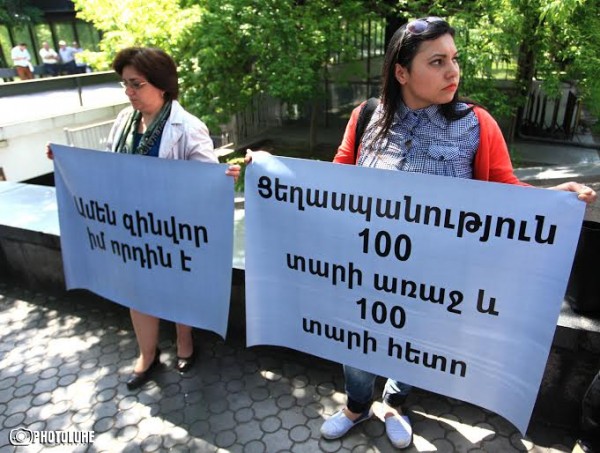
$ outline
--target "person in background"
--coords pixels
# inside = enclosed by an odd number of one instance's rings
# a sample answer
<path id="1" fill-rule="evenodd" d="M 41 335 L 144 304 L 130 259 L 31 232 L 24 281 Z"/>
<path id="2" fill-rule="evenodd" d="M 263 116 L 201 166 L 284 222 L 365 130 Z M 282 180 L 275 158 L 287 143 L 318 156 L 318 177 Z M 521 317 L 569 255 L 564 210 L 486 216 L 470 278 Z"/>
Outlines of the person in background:
<path id="1" fill-rule="evenodd" d="M 33 79 L 33 74 L 32 70 L 31 57 L 27 48 L 26 43 L 20 43 L 11 50 L 11 57 L 13 61 L 14 66 L 17 72 L 17 76 L 22 80 L 28 80 Z"/>
<path id="2" fill-rule="evenodd" d="M 507 147 L 499 127 L 489 113 L 481 107 L 459 101 L 458 94 L 460 75 L 457 51 L 454 40 L 455 30 L 444 20 L 435 16 L 410 21 L 395 32 L 385 54 L 380 100 L 360 141 L 358 156 L 354 152 L 356 128 L 362 105 L 354 109 L 333 162 L 368 167 L 523 185 L 514 174 Z M 325 439 L 339 439 L 356 425 L 371 418 L 373 413 L 375 373 L 344 365 L 345 386 L 347 405 L 324 422 L 319 431 Z M 384 423 L 387 436 L 394 447 L 402 449 L 412 445 L 413 432 L 409 417 L 403 413 L 402 406 L 412 387 L 394 376 L 387 379 L 383 392 L 383 410 L 378 415 Z M 577 192 L 580 200 L 591 203 L 598 197 L 592 189 L 576 182 L 567 182 L 552 189 Z M 252 150 L 245 157 L 246 164 L 252 160 Z"/>
<path id="3" fill-rule="evenodd" d="M 59 57 L 56 51 L 50 47 L 48 42 L 44 41 L 39 51 L 40 56 L 44 67 L 44 74 L 52 76 L 58 75 L 59 71 Z"/>
<path id="4" fill-rule="evenodd" d="M 61 63 L 61 72 L 67 74 L 74 74 L 77 72 L 77 68 L 75 60 L 75 48 L 68 46 L 64 40 L 59 40 L 59 52 Z"/>
<path id="5" fill-rule="evenodd" d="M 119 153 L 135 154 L 168 159 L 193 160 L 204 162 L 218 163 L 208 129 L 202 121 L 185 110 L 177 101 L 179 90 L 176 64 L 168 54 L 159 49 L 143 47 L 129 47 L 118 52 L 111 66 L 119 76 L 131 105 L 119 113 L 109 135 L 107 146 L 108 150 Z M 161 352 L 158 348 L 159 330 L 159 318 L 131 308 L 130 313 L 140 353 L 126 386 L 131 390 L 139 388 L 150 379 L 160 363 Z M 177 339 L 175 369 L 183 374 L 194 365 L 196 354 L 193 342 L 192 327 L 176 323 Z M 225 173 L 235 179 L 240 175 L 240 165 L 231 165 Z M 52 151 L 47 147 L 48 158 L 52 158 Z M 165 303 L 177 303 L 177 301 L 165 301 Z"/>
<path id="6" fill-rule="evenodd" d="M 82 59 L 81 53 L 83 52 L 83 48 L 80 47 L 76 40 L 72 42 L 72 47 L 74 50 L 74 58 L 77 70 L 77 73 L 81 73 L 92 72 L 87 65 Z"/>

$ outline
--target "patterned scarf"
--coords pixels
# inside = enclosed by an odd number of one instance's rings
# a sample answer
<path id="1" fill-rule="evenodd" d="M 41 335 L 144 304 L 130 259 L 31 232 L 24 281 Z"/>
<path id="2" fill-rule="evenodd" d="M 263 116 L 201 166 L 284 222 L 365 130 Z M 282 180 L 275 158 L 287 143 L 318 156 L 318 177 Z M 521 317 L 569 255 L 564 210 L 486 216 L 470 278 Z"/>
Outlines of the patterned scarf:
<path id="1" fill-rule="evenodd" d="M 169 101 L 164 104 L 159 113 L 144 133 L 136 149 L 133 145 L 135 133 L 138 129 L 142 115 L 139 111 L 135 110 L 128 117 L 124 128 L 117 142 L 116 152 L 122 153 L 147 155 L 152 147 L 160 138 L 165 125 L 170 115 L 172 102 Z"/>

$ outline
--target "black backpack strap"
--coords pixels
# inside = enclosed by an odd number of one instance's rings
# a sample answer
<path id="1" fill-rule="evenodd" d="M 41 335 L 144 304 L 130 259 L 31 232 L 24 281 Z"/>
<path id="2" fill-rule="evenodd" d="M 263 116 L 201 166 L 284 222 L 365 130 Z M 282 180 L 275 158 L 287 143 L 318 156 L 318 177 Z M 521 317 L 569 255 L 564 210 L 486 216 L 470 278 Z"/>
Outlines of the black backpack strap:
<path id="1" fill-rule="evenodd" d="M 374 111 L 379 103 L 379 98 L 373 97 L 367 100 L 362 106 L 359 115 L 355 130 L 354 149 L 354 164 L 357 161 L 358 151 L 361 140 L 366 128 L 369 123 Z"/>

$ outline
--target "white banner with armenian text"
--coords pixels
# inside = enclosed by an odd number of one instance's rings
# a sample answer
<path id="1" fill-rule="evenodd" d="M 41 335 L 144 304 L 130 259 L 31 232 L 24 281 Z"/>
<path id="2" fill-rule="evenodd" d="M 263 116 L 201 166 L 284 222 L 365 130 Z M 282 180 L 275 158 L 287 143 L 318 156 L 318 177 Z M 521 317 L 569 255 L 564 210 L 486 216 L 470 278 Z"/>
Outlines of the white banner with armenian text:
<path id="1" fill-rule="evenodd" d="M 542 378 L 571 267 L 585 206 L 573 193 L 402 172 L 379 170 L 305 160 L 279 158 L 258 153 L 245 174 L 247 343 L 284 346 L 349 365 L 482 406 L 505 417 L 525 433 Z"/>
<path id="2" fill-rule="evenodd" d="M 165 319 L 213 331 L 225 338 L 228 320 L 232 267 L 234 195 L 233 179 L 225 174 L 226 166 L 209 163 L 162 159 L 144 156 L 119 154 L 52 145 L 54 156 L 56 191 L 58 203 L 62 252 L 67 288 L 83 288 L 126 306 Z"/>

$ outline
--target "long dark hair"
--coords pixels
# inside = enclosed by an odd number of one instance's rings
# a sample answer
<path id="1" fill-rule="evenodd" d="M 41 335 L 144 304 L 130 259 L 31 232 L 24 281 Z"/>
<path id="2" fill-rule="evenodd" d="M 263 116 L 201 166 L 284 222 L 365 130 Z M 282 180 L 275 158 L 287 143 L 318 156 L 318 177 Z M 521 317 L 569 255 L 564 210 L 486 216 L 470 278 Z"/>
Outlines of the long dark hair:
<path id="1" fill-rule="evenodd" d="M 392 124 L 395 113 L 402 99 L 401 86 L 395 76 L 395 68 L 396 62 L 410 71 L 413 59 L 417 53 L 422 42 L 429 40 L 434 40 L 446 34 L 455 37 L 455 30 L 444 20 L 438 18 L 434 20 L 423 18 L 427 23 L 427 27 L 422 33 L 416 34 L 406 31 L 407 24 L 400 27 L 394 34 L 391 39 L 385 55 L 382 76 L 381 103 L 384 110 L 377 124 L 380 128 L 375 140 L 385 138 Z M 458 89 L 450 103 L 440 105 L 442 115 L 451 122 L 467 115 L 471 109 L 458 110 L 456 105 L 459 101 Z"/>

